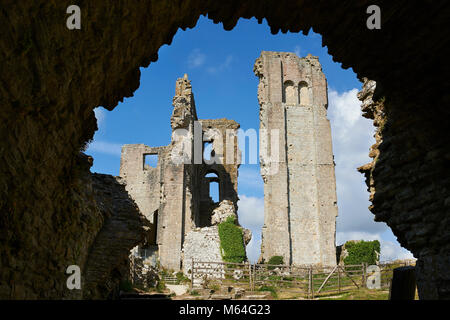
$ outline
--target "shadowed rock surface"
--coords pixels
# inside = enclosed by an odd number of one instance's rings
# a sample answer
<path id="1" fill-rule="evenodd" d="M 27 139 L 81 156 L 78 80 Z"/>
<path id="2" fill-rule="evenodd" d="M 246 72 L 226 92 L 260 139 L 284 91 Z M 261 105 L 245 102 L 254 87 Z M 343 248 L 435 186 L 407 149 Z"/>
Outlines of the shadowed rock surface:
<path id="1" fill-rule="evenodd" d="M 117 297 L 119 293 L 118 288 L 120 280 L 127 278 L 128 272 L 128 258 L 130 249 L 143 241 L 151 225 L 148 221 L 140 212 L 136 204 L 130 197 L 126 190 L 121 178 L 102 174 L 92 174 L 94 192 L 97 200 L 97 204 L 104 218 L 103 226 L 91 247 L 87 262 L 85 269 L 85 284 L 83 287 L 83 298 L 92 298 Z"/>
<path id="2" fill-rule="evenodd" d="M 417 258 L 417 279 L 420 298 L 450 299 L 449 269 L 450 265 L 450 208 L 449 95 L 448 69 L 449 39 L 448 17 L 450 13 L 448 1 L 421 2 L 403 1 L 378 1 L 382 14 L 381 30 L 367 30 L 366 25 L 366 9 L 373 1 L 339 1 L 291 0 L 263 1 L 256 0 L 212 1 L 149 1 L 79 2 L 82 14 L 81 30 L 70 31 L 65 27 L 66 9 L 71 3 L 67 1 L 35 1 L 21 2 L 6 0 L 0 6 L 0 101 L 2 108 L 0 115 L 0 298 L 63 298 L 71 295 L 65 287 L 67 265 L 75 264 L 84 266 L 95 239 L 103 224 L 103 218 L 94 196 L 88 164 L 77 155 L 97 129 L 93 108 L 99 105 L 111 110 L 125 97 L 130 97 L 139 85 L 140 69 L 158 58 L 157 51 L 164 44 L 169 44 L 178 28 L 194 27 L 199 16 L 206 13 L 214 22 L 222 22 L 226 30 L 232 29 L 240 18 L 266 18 L 272 33 L 290 31 L 307 33 L 310 28 L 321 34 L 330 54 L 346 68 L 351 66 L 361 80 L 363 76 L 376 81 L 375 102 L 384 96 L 385 123 L 379 132 L 381 138 L 375 164 L 370 167 L 372 210 L 377 221 L 384 221 L 390 226 L 402 245 L 412 251 Z"/>

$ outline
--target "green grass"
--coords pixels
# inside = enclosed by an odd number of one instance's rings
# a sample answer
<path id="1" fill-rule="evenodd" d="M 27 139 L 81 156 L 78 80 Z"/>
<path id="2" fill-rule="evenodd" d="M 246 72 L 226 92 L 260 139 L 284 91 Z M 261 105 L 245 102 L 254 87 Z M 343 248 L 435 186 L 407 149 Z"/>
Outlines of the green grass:
<path id="1" fill-rule="evenodd" d="M 388 300 L 389 296 L 389 291 L 385 290 L 372 290 L 361 288 L 362 289 L 357 289 L 342 293 L 331 293 L 317 298 L 320 300 Z"/>
<path id="2" fill-rule="evenodd" d="M 190 282 L 190 279 L 185 276 L 183 272 L 179 271 L 181 272 L 177 272 L 176 275 L 177 281 L 176 279 L 176 284 L 179 284 L 186 283 Z"/>
<path id="3" fill-rule="evenodd" d="M 277 297 L 278 299 L 278 295 L 276 289 L 272 286 L 262 285 L 264 286 L 262 286 L 257 290 L 260 291 L 269 291 L 271 293 L 272 297 L 276 299 Z"/>
<path id="4" fill-rule="evenodd" d="M 197 290 L 193 290 L 189 293 L 193 296 L 199 296 L 200 294 Z"/>
<path id="5" fill-rule="evenodd" d="M 163 293 L 166 288 L 165 283 L 163 280 L 160 280 L 157 285 L 156 287 L 156 291 L 160 293 Z"/>

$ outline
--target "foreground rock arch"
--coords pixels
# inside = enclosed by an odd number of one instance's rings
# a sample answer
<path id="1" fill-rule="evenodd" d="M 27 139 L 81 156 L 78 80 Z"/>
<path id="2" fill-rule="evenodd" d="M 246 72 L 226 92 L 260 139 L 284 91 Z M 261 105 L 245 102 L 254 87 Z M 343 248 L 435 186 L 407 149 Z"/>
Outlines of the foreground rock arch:
<path id="1" fill-rule="evenodd" d="M 449 135 L 447 129 L 449 122 L 448 57 L 450 32 L 446 25 L 450 11 L 447 2 L 434 2 L 432 7 L 411 1 L 380 2 L 382 21 L 380 30 L 368 30 L 366 26 L 366 9 L 373 1 L 318 2 L 313 0 L 273 0 L 200 1 L 118 1 L 103 3 L 81 1 L 81 30 L 68 30 L 65 23 L 66 11 L 71 1 L 36 1 L 19 6 L 15 1 L 6 0 L 0 12 L 1 29 L 0 120 L 0 235 L 1 239 L 0 298 L 15 298 L 103 297 L 107 289 L 78 292 L 69 292 L 65 286 L 67 265 L 78 264 L 83 269 L 96 264 L 89 262 L 88 252 L 100 252 L 95 247 L 108 229 L 104 222 L 109 216 L 98 208 L 95 188 L 100 183 L 89 174 L 90 159 L 79 155 L 79 151 L 92 137 L 97 128 L 93 108 L 99 105 L 111 110 L 125 97 L 130 97 L 139 85 L 139 69 L 158 59 L 158 48 L 170 42 L 177 30 L 194 27 L 199 16 L 206 13 L 215 23 L 222 22 L 225 30 L 231 30 L 240 18 L 266 18 L 273 33 L 290 31 L 307 33 L 310 28 L 321 34 L 330 54 L 346 68 L 352 67 L 361 79 L 366 77 L 377 82 L 374 98 L 378 103 L 368 104 L 364 114 L 373 118 L 380 127 L 378 143 L 371 152 L 377 161 L 363 168 L 371 191 L 372 210 L 377 221 L 384 221 L 391 227 L 401 244 L 413 252 L 418 259 L 417 270 L 420 298 L 450 298 L 450 284 L 447 278 L 450 265 L 450 220 L 448 216 L 450 209 Z M 116 250 L 118 259 L 126 255 L 126 250 Z M 135 235 L 143 231 L 135 226 Z M 117 272 L 114 265 L 109 273 Z"/>

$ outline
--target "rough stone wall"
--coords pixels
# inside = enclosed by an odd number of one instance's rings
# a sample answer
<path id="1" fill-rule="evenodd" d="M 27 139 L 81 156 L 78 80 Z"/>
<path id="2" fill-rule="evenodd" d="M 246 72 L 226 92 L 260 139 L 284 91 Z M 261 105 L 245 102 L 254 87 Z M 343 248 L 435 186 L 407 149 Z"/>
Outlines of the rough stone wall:
<path id="1" fill-rule="evenodd" d="M 212 142 L 212 157 L 216 160 L 212 163 L 205 162 L 201 165 L 196 166 L 197 171 L 198 183 L 197 187 L 200 193 L 200 200 L 197 221 L 199 226 L 210 225 L 212 212 L 219 203 L 224 200 L 230 200 L 237 209 L 238 197 L 237 192 L 238 184 L 238 168 L 240 164 L 240 152 L 238 148 L 237 130 L 240 126 L 236 121 L 223 118 L 224 119 L 200 119 L 199 121 L 202 126 L 203 140 L 206 142 Z M 209 195 L 210 191 L 210 184 L 215 180 L 219 185 L 219 198 L 216 204 Z M 217 174 L 217 178 L 211 179 L 205 176 L 209 173 Z"/>
<path id="2" fill-rule="evenodd" d="M 263 51 L 255 64 L 255 73 L 260 79 L 258 90 L 258 98 L 260 105 L 260 126 L 268 131 L 269 141 L 273 130 L 279 130 L 279 147 L 278 172 L 268 173 L 267 166 L 274 167 L 273 159 L 268 161 L 264 157 L 261 163 L 264 183 L 265 209 L 265 221 L 263 229 L 262 258 L 267 261 L 271 256 L 282 255 L 285 261 L 295 265 L 312 264 L 327 266 L 335 265 L 335 229 L 337 212 L 336 187 L 331 139 L 331 131 L 329 121 L 326 117 L 327 99 L 327 84 L 318 59 L 310 55 L 304 58 L 298 58 L 295 54 Z M 277 147 L 272 144 L 271 148 Z"/>
<path id="3" fill-rule="evenodd" d="M 208 277 L 219 278 L 224 277 L 224 266 L 219 264 L 209 264 L 206 262 L 223 262 L 221 244 L 218 229 L 218 225 L 223 222 L 229 217 L 235 217 L 238 222 L 235 203 L 229 200 L 223 200 L 213 211 L 213 215 L 211 220 L 212 226 L 196 228 L 187 233 L 182 252 L 183 256 L 183 271 L 185 275 L 189 276 L 191 272 L 193 259 L 198 262 L 205 262 L 195 265 L 200 268 L 197 270 L 199 279 L 206 274 Z M 243 233 L 243 242 L 245 247 L 251 241 L 251 231 L 240 227 Z"/>
<path id="4" fill-rule="evenodd" d="M 218 232 L 218 226 L 209 226 L 211 227 L 196 228 L 187 233 L 183 249 L 183 273 L 188 276 L 191 272 L 190 272 L 192 265 L 192 259 L 198 262 L 223 262 L 221 253 L 219 233 Z"/>
<path id="5" fill-rule="evenodd" d="M 224 221 L 229 217 L 237 214 L 235 212 L 235 207 L 233 202 L 229 200 L 225 200 L 221 202 L 219 206 L 212 211 L 212 215 L 211 222 L 212 225 L 216 225 Z"/>
<path id="6" fill-rule="evenodd" d="M 129 272 L 128 279 L 133 285 L 138 286 L 145 288 L 155 288 L 160 280 L 158 275 L 158 271 L 155 265 L 151 259 L 141 257 L 140 255 L 136 253 L 136 250 L 132 250 L 132 252 L 129 256 Z"/>
<path id="7" fill-rule="evenodd" d="M 193 28 L 202 13 L 217 23 L 222 22 L 225 30 L 231 30 L 240 18 L 256 17 L 260 23 L 266 17 L 272 34 L 290 31 L 307 33 L 311 28 L 322 35 L 323 43 L 335 60 L 345 68 L 351 67 L 360 78 L 364 76 L 377 82 L 376 96 L 385 96 L 386 126 L 382 131 L 383 143 L 373 176 L 375 192 L 372 211 L 390 226 L 402 244 L 418 257 L 419 294 L 421 298 L 450 298 L 448 280 L 449 258 L 448 237 L 450 228 L 448 192 L 450 188 L 448 159 L 450 104 L 448 85 L 448 65 L 450 30 L 447 25 L 450 8 L 448 1 L 423 2 L 399 1 L 378 1 L 382 11 L 382 29 L 369 31 L 366 26 L 366 9 L 373 1 L 343 1 L 287 0 L 267 1 L 251 0 L 211 1 L 195 0 L 149 1 L 79 2 L 82 12 L 82 30 L 70 31 L 65 26 L 66 8 L 73 3 L 69 1 L 29 1 L 25 3 L 12 0 L 4 0 L 0 13 L 0 101 L 2 108 L 0 115 L 0 254 L 0 296 L 6 298 L 60 298 L 64 296 L 65 268 L 68 263 L 83 262 L 102 221 L 92 197 L 88 195 L 89 183 L 86 179 L 90 167 L 80 164 L 78 152 L 93 136 L 97 128 L 93 108 L 101 105 L 111 110 L 125 97 L 130 97 L 139 86 L 140 68 L 158 59 L 157 51 L 163 44 L 170 44 L 178 28 Z M 400 222 L 404 229 L 394 227 L 396 216 Z M 410 213 L 417 221 L 402 220 Z"/>
<path id="8" fill-rule="evenodd" d="M 133 198 L 139 207 L 140 211 L 146 216 L 149 221 L 153 221 L 153 215 L 159 208 L 160 204 L 161 182 L 161 169 L 162 165 L 160 159 L 164 151 L 164 147 L 151 148 L 142 144 L 129 144 L 122 146 L 122 151 L 120 169 L 120 175 L 126 182 L 126 190 L 133 195 Z M 145 155 L 158 155 L 157 167 L 152 167 L 144 164 Z"/>
<path id="9" fill-rule="evenodd" d="M 66 190 L 74 203 L 68 204 L 59 203 L 60 208 L 67 207 L 68 212 L 61 211 L 59 216 L 42 220 L 41 225 L 37 216 L 26 227 L 19 230 L 14 234 L 12 230 L 0 234 L 4 237 L 18 238 L 24 231 L 30 233 L 20 241 L 16 240 L 16 246 L 9 249 L 10 258 L 3 252 L 2 256 L 0 288 L 0 298 L 5 299 L 52 299 L 57 298 L 74 299 L 102 299 L 114 296 L 120 280 L 128 271 L 127 257 L 130 249 L 145 238 L 150 225 L 126 191 L 123 183 L 119 178 L 107 175 L 91 174 L 89 170 L 93 163 L 93 158 L 79 152 L 77 158 L 76 175 L 71 178 L 71 189 Z M 69 290 L 66 285 L 67 277 L 66 270 L 69 265 L 76 265 L 80 267 L 81 275 L 81 290 Z M 23 261 L 23 254 L 32 254 L 29 259 Z M 61 243 L 54 239 L 64 239 Z M 47 230 L 56 225 L 55 229 Z M 27 230 L 34 227 L 35 231 Z"/>
<path id="10" fill-rule="evenodd" d="M 127 277 L 129 272 L 128 265 L 129 250 L 144 240 L 151 226 L 147 219 L 140 212 L 136 204 L 125 190 L 123 178 L 101 174 L 92 174 L 92 180 L 93 188 L 99 209 L 103 216 L 105 221 L 102 228 L 96 237 L 91 247 L 86 264 L 82 283 L 83 293 L 83 298 L 88 299 L 102 299 L 106 297 L 111 298 L 118 295 L 118 288 L 120 280 Z"/>
<path id="11" fill-rule="evenodd" d="M 400 102 L 386 97 L 375 97 L 377 82 L 365 78 L 363 87 L 357 96 L 362 102 L 362 115 L 372 120 L 377 129 L 375 133 L 376 142 L 371 148 L 369 154 L 373 161 L 357 169 L 365 175 L 372 205 L 368 208 L 375 214 L 374 220 L 386 222 L 393 231 L 401 245 L 412 251 L 417 260 L 416 264 L 417 282 L 420 297 L 429 299 L 450 298 L 450 284 L 447 269 L 450 261 L 449 256 L 450 247 L 448 243 L 450 237 L 448 226 L 448 217 L 440 213 L 449 212 L 450 202 L 448 195 L 450 181 L 449 176 L 449 166 L 450 154 L 447 147 L 436 134 L 441 130 L 442 121 L 436 120 L 435 115 L 419 108 L 416 101 L 411 101 L 409 110 L 393 108 Z M 386 181 L 382 185 L 379 181 Z"/>
<path id="12" fill-rule="evenodd" d="M 239 124 L 234 121 L 226 119 L 214 119 L 198 120 L 191 83 L 186 74 L 183 78 L 177 79 L 171 120 L 172 134 L 171 144 L 163 147 L 149 147 L 142 144 L 124 145 L 122 149 L 120 175 L 126 182 L 126 189 L 147 218 L 156 224 L 149 234 L 149 238 L 155 231 L 159 260 L 162 267 L 175 270 L 182 268 L 182 250 L 186 235 L 194 228 L 199 227 L 210 226 L 213 211 L 224 198 L 231 201 L 234 211 L 237 207 L 237 181 L 240 156 L 237 145 L 237 131 Z M 207 163 L 200 154 L 196 154 L 197 150 L 202 151 L 204 141 L 212 142 L 213 155 L 217 158 L 213 163 Z M 219 182 L 219 202 L 214 203 L 209 195 L 211 181 Z M 144 158 L 146 154 L 158 154 L 158 162 L 155 168 L 144 166 Z M 217 173 L 217 178 L 205 177 L 209 173 Z M 195 150 L 195 143 L 199 144 L 200 148 Z"/>
<path id="13" fill-rule="evenodd" d="M 374 134 L 375 140 L 375 144 L 370 147 L 369 156 L 373 161 L 358 168 L 357 170 L 365 175 L 366 181 L 370 195 L 368 200 L 372 201 L 375 193 L 374 180 L 372 174 L 372 170 L 380 153 L 378 148 L 382 140 L 382 134 L 381 132 L 386 122 L 386 116 L 384 108 L 384 102 L 380 101 L 374 102 L 373 97 L 377 83 L 364 77 L 362 90 L 357 95 L 358 99 L 362 102 L 361 107 L 363 117 L 370 119 L 373 119 L 373 124 L 376 129 Z"/>

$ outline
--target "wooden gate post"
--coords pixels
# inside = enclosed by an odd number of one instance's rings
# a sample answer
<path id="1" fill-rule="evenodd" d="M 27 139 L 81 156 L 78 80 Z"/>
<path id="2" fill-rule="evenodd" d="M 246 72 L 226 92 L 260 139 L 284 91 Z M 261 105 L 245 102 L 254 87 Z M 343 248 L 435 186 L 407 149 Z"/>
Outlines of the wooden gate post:
<path id="1" fill-rule="evenodd" d="M 252 270 L 250 262 L 248 265 L 249 273 L 249 285 L 251 291 L 252 289 Z"/>
<path id="2" fill-rule="evenodd" d="M 190 288 L 192 292 L 193 289 L 194 275 L 194 259 L 192 256 L 191 265 L 191 284 Z"/>
<path id="3" fill-rule="evenodd" d="M 254 263 L 252 266 L 253 271 L 252 273 L 253 279 L 252 279 L 253 281 L 252 282 L 253 286 L 252 291 L 253 291 L 257 290 L 255 289 L 256 285 L 255 283 L 257 275 L 256 277 L 256 266 Z"/>
<path id="4" fill-rule="evenodd" d="M 313 299 L 314 299 L 314 294 L 313 281 L 313 277 L 312 266 L 309 267 L 309 273 L 308 271 L 309 277 L 309 282 L 308 280 L 309 286 L 309 290 L 308 290 L 310 298 Z"/>
<path id="5" fill-rule="evenodd" d="M 365 286 L 366 278 L 366 262 L 363 262 L 362 265 L 362 282 L 361 286 L 363 287 Z"/>
<path id="6" fill-rule="evenodd" d="M 338 274 L 338 291 L 340 294 L 341 289 L 340 280 L 340 268 L 337 268 Z"/>

